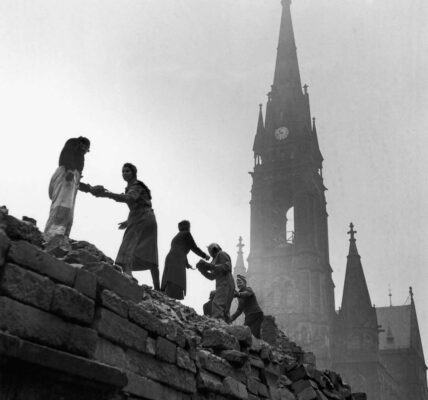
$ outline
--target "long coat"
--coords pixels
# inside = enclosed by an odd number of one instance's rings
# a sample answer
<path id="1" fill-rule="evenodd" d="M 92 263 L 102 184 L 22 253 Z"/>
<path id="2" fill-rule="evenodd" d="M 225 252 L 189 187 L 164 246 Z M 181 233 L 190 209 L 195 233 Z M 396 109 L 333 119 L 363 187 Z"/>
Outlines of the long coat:
<path id="1" fill-rule="evenodd" d="M 146 186 L 140 181 L 133 181 L 126 187 L 125 194 L 113 194 L 111 197 L 116 201 L 126 203 L 130 210 L 127 222 L 127 227 L 116 260 L 116 264 L 121 265 L 127 271 L 138 271 L 157 268 L 158 266 L 157 226 L 155 215 L 152 208 L 150 192 Z"/>
<path id="2" fill-rule="evenodd" d="M 206 277 L 211 280 L 216 280 L 216 291 L 212 303 L 212 317 L 222 319 L 229 323 L 230 315 L 230 307 L 233 299 L 235 288 L 234 280 L 232 274 L 232 266 L 230 257 L 225 251 L 219 251 L 215 258 L 209 263 L 211 264 L 200 261 L 200 265 L 206 265 L 206 268 L 199 268 L 200 272 Z"/>
<path id="3" fill-rule="evenodd" d="M 191 251 L 203 258 L 207 256 L 196 244 L 190 232 L 191 231 L 181 231 L 172 239 L 171 248 L 165 259 L 165 266 L 162 279 L 161 290 L 165 290 L 168 284 L 172 284 L 178 286 L 180 291 L 186 295 L 186 269 L 188 266 L 187 254 Z M 182 296 L 178 296 L 181 300 Z"/>

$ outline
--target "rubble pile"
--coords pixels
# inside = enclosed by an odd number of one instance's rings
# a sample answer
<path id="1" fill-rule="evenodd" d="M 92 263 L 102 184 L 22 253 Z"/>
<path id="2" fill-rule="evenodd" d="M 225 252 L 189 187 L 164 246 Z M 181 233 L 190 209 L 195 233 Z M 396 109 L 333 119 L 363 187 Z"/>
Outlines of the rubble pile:
<path id="1" fill-rule="evenodd" d="M 259 399 L 292 400 L 332 399 L 337 400 L 364 398 L 361 394 L 351 394 L 350 388 L 342 382 L 339 375 L 330 371 L 317 371 L 313 354 L 305 352 L 278 330 L 273 319 L 267 319 L 262 329 L 271 345 L 267 341 L 255 339 L 246 326 L 231 326 L 219 321 L 199 315 L 192 309 L 123 275 L 103 253 L 87 242 L 72 241 L 66 246 L 44 249 L 40 234 L 33 224 L 16 219 L 0 211 L 0 378 L 0 398 L 6 400 L 49 400 L 53 399 L 130 400 L 150 399 L 187 400 Z"/>

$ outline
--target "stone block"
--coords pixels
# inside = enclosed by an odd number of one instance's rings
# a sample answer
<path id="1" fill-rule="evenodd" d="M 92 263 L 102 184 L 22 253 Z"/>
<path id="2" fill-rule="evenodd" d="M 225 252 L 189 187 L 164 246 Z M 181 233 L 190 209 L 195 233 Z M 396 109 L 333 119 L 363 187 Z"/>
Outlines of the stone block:
<path id="1" fill-rule="evenodd" d="M 258 393 L 260 397 L 266 398 L 270 398 L 269 390 L 267 386 L 264 384 L 260 382 L 258 384 Z"/>
<path id="2" fill-rule="evenodd" d="M 288 371 L 287 372 L 287 377 L 294 382 L 295 382 L 302 379 L 306 379 L 310 378 L 310 375 L 306 367 L 302 365 L 299 365 L 294 368 Z"/>
<path id="3" fill-rule="evenodd" d="M 146 340 L 146 353 L 151 354 L 149 355 L 155 356 L 156 354 L 156 339 L 154 339 L 148 336 Z"/>
<path id="4" fill-rule="evenodd" d="M 317 392 L 312 387 L 308 387 L 296 394 L 298 400 L 312 400 L 317 399 Z"/>
<path id="5" fill-rule="evenodd" d="M 132 302 L 129 306 L 129 319 L 145 329 L 150 332 L 160 336 L 166 336 L 166 325 L 159 320 L 159 319 L 149 312 L 145 310 L 142 304 L 132 304 Z"/>
<path id="6" fill-rule="evenodd" d="M 278 389 L 279 395 L 279 399 L 282 400 L 295 400 L 296 398 L 294 394 L 289 390 L 286 388 L 280 388 Z"/>
<path id="7" fill-rule="evenodd" d="M 74 288 L 81 293 L 92 299 L 96 299 L 97 281 L 96 276 L 88 271 L 81 268 L 79 268 L 76 273 L 76 276 L 74 284 Z"/>
<path id="8" fill-rule="evenodd" d="M 198 391 L 207 392 L 219 393 L 220 395 L 223 391 L 223 384 L 221 378 L 207 371 L 200 370 L 197 376 L 197 385 Z"/>
<path id="9" fill-rule="evenodd" d="M 0 292 L 23 303 L 29 304 L 47 311 L 49 310 L 55 288 L 55 284 L 48 278 L 10 263 L 7 263 L 4 268 L 4 272 L 2 280 L 0 282 Z"/>
<path id="10" fill-rule="evenodd" d="M 0 226 L 2 226 L 7 236 L 13 241 L 23 240 L 24 241 L 29 242 L 38 247 L 42 247 L 44 241 L 41 232 L 31 223 L 25 222 L 5 213 L 0 211 Z"/>
<path id="11" fill-rule="evenodd" d="M 255 367 L 260 369 L 264 369 L 265 367 L 264 362 L 259 358 L 255 357 L 251 355 L 249 358 L 250 364 Z"/>
<path id="12" fill-rule="evenodd" d="M 5 265 L 6 261 L 7 253 L 10 247 L 10 243 L 11 243 L 9 239 L 6 235 L 2 229 L 0 229 L 0 268 Z"/>
<path id="13" fill-rule="evenodd" d="M 175 365 L 163 362 L 147 354 L 139 353 L 128 349 L 127 354 L 127 358 L 128 364 L 127 369 L 140 375 L 165 384 L 178 390 L 191 394 L 196 392 L 196 379 L 194 375 L 188 371 L 182 370 Z"/>
<path id="14" fill-rule="evenodd" d="M 116 270 L 110 265 L 104 262 L 94 263 L 86 264 L 83 268 L 91 272 L 96 275 L 98 284 L 101 289 L 108 289 L 116 293 L 116 294 L 124 299 L 130 300 L 136 303 L 140 302 L 143 296 L 143 289 L 136 283 L 132 281 Z"/>
<path id="15" fill-rule="evenodd" d="M 139 376 L 131 372 L 127 372 L 128 384 L 123 390 L 126 393 L 133 395 L 149 400 L 183 400 L 183 393 L 177 391 L 159 383 L 147 378 Z"/>
<path id="16" fill-rule="evenodd" d="M 115 343 L 144 352 L 146 347 L 145 343 L 147 336 L 147 331 L 110 311 L 102 308 L 97 311 L 94 323 L 94 327 L 99 333 L 99 335 L 104 337 Z"/>
<path id="17" fill-rule="evenodd" d="M 259 400 L 259 397 L 258 396 L 251 393 L 248 393 L 248 400 Z"/>
<path id="18" fill-rule="evenodd" d="M 318 389 L 317 383 L 313 381 L 308 379 L 302 379 L 292 383 L 291 387 L 294 392 L 297 393 L 301 392 L 302 391 L 307 388 L 311 388 Z"/>
<path id="19" fill-rule="evenodd" d="M 127 365 L 126 354 L 123 348 L 118 345 L 112 343 L 100 337 L 97 342 L 94 357 L 94 359 L 106 364 L 122 369 L 125 369 Z"/>
<path id="20" fill-rule="evenodd" d="M 231 377 L 227 377 L 223 379 L 223 386 L 224 394 L 225 394 L 234 398 L 242 400 L 247 400 L 248 398 L 248 393 L 246 387 L 240 382 Z"/>
<path id="21" fill-rule="evenodd" d="M 240 325 L 232 325 L 225 328 L 226 332 L 235 337 L 238 341 L 240 345 L 244 348 L 250 347 L 252 343 L 252 339 L 253 337 L 250 329 L 248 326 Z"/>
<path id="22" fill-rule="evenodd" d="M 257 395 L 258 395 L 258 384 L 261 383 L 260 380 L 254 377 L 248 377 L 247 384 L 247 390 L 251 393 Z"/>
<path id="23" fill-rule="evenodd" d="M 367 395 L 364 393 L 352 393 L 352 400 L 367 400 Z"/>
<path id="24" fill-rule="evenodd" d="M 24 339 L 56 348 L 87 357 L 93 357 L 95 351 L 97 336 L 96 332 L 91 329 L 71 324 L 64 321 L 58 317 L 41 310 L 28 306 L 6 297 L 0 297 L 0 330 L 7 331 L 12 334 Z"/>
<path id="25" fill-rule="evenodd" d="M 226 360 L 231 364 L 236 367 L 240 367 L 244 365 L 247 361 L 249 357 L 247 353 L 245 353 L 235 350 L 225 350 L 220 353 L 220 356 Z"/>
<path id="26" fill-rule="evenodd" d="M 210 328 L 203 331 L 202 338 L 202 347 L 208 347 L 219 350 L 241 350 L 237 339 L 233 336 L 223 331 L 216 328 Z"/>
<path id="27" fill-rule="evenodd" d="M 94 317 L 95 308 L 94 301 L 83 295 L 75 289 L 62 285 L 56 285 L 54 292 L 50 311 L 65 318 L 68 318 L 84 324 L 90 324 Z"/>
<path id="28" fill-rule="evenodd" d="M 173 343 L 168 340 L 161 337 L 158 337 L 156 341 L 156 357 L 164 361 L 175 364 L 177 359 L 177 346 Z"/>
<path id="29" fill-rule="evenodd" d="M 124 300 L 113 292 L 106 289 L 101 291 L 100 298 L 100 302 L 102 306 L 106 308 L 127 319 L 129 310 L 129 302 Z"/>
<path id="30" fill-rule="evenodd" d="M 43 275 L 46 275 L 54 280 L 72 287 L 76 276 L 76 269 L 69 265 L 44 252 L 31 244 L 23 241 L 18 241 L 11 244 L 8 254 L 8 259 L 17 264 L 31 269 Z"/>
<path id="31" fill-rule="evenodd" d="M 193 373 L 196 373 L 196 367 L 194 362 L 190 357 L 189 353 L 185 350 L 179 347 L 177 347 L 177 365 L 181 368 L 185 369 Z"/>
<path id="32" fill-rule="evenodd" d="M 77 376 L 89 380 L 120 388 L 127 384 L 126 376 L 119 369 L 102 364 L 98 362 L 67 353 L 26 341 L 14 336 L 0 332 L 0 358 L 7 357 L 44 368 L 67 374 Z"/>
<path id="33" fill-rule="evenodd" d="M 260 357 L 263 361 L 267 362 L 271 361 L 272 357 L 272 351 L 270 346 L 263 346 L 260 353 Z"/>
<path id="34" fill-rule="evenodd" d="M 232 375 L 232 368 L 230 364 L 225 360 L 207 351 L 203 350 L 199 350 L 197 353 L 197 366 L 211 372 L 224 377 Z"/>

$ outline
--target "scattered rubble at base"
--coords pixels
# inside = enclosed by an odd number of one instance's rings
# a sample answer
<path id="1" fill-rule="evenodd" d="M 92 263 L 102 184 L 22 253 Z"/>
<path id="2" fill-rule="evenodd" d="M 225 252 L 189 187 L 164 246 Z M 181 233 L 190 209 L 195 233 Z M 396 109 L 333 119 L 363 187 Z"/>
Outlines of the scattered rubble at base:
<path id="1" fill-rule="evenodd" d="M 278 330 L 272 317 L 266 318 L 262 328 L 262 341 L 253 337 L 246 326 L 232 326 L 220 321 L 197 314 L 194 310 L 144 285 L 139 285 L 114 266 L 113 261 L 88 242 L 70 240 L 69 244 L 45 249 L 42 235 L 33 221 L 20 221 L 0 209 L 0 377 L 0 398 L 6 400 L 100 399 L 123 400 L 152 399 L 191 400 L 254 399 L 297 400 L 328 399 L 337 400 L 366 399 L 364 394 L 351 394 L 350 389 L 334 371 L 317 371 L 313 354 L 305 352 Z"/>

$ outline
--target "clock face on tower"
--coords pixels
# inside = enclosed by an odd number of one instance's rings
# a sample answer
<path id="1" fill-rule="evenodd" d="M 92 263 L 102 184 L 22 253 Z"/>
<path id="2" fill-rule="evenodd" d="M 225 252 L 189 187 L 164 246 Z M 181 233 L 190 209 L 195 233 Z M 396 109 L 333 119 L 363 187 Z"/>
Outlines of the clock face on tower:
<path id="1" fill-rule="evenodd" d="M 283 126 L 276 129 L 274 134 L 276 139 L 279 140 L 284 140 L 288 137 L 289 133 L 289 131 L 287 127 Z"/>

